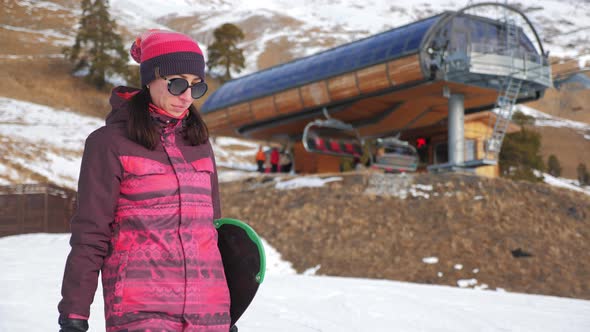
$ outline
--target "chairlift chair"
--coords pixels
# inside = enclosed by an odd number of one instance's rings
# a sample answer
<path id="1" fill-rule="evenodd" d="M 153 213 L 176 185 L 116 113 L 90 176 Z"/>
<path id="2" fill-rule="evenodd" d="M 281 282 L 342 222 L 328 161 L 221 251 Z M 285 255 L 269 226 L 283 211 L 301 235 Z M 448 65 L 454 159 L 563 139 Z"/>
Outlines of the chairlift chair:
<path id="1" fill-rule="evenodd" d="M 307 124 L 303 131 L 302 142 L 305 150 L 309 152 L 345 157 L 360 157 L 363 153 L 363 143 L 356 129 L 351 125 L 327 116 L 327 120 L 316 120 Z"/>
<path id="2" fill-rule="evenodd" d="M 397 173 L 402 172 L 412 172 L 416 171 L 418 163 L 418 154 L 416 148 L 407 142 L 403 141 L 396 137 L 389 137 L 385 138 L 377 138 L 377 147 L 379 152 L 374 156 L 372 167 L 382 169 L 388 172 L 393 172 Z"/>

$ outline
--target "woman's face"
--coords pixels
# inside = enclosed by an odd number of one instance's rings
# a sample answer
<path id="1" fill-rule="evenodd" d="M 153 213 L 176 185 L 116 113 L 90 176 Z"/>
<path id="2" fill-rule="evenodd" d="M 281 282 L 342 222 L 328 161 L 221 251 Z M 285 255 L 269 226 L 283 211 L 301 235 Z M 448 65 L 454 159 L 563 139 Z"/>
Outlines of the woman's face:
<path id="1" fill-rule="evenodd" d="M 191 86 L 201 81 L 201 78 L 195 75 L 189 74 L 181 74 L 179 75 L 169 75 L 164 78 L 157 78 L 148 85 L 152 102 L 156 106 L 175 116 L 179 116 L 192 104 L 193 100 L 190 87 L 185 90 L 184 92 L 177 96 L 171 94 L 168 90 L 168 81 L 175 78 L 179 78 L 187 80 L 190 86 Z"/>

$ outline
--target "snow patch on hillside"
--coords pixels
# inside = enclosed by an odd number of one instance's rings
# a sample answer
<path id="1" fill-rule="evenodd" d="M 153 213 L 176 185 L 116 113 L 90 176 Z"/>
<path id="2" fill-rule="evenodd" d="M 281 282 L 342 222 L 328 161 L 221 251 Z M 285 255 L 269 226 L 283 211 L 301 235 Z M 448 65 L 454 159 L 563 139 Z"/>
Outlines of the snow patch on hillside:
<path id="1" fill-rule="evenodd" d="M 590 124 L 585 123 L 561 118 L 552 116 L 525 105 L 520 104 L 515 106 L 515 110 L 520 111 L 525 115 L 533 117 L 535 126 L 545 127 L 564 128 L 568 128 L 580 131 L 590 131 Z"/>
<path id="2" fill-rule="evenodd" d="M 12 163 L 49 179 L 56 184 L 75 190 L 77 186 L 77 181 L 83 148 L 86 137 L 93 131 L 103 125 L 104 121 L 91 117 L 28 102 L 0 97 L 0 135 L 7 141 L 0 147 L 0 151 L 4 150 L 3 157 Z"/>
<path id="3" fill-rule="evenodd" d="M 0 97 L 0 136 L 2 140 L 0 146 L 0 155 L 11 164 L 17 166 L 11 167 L 7 164 L 1 164 L 0 185 L 7 185 L 23 181 L 14 167 L 23 168 L 49 180 L 58 185 L 71 189 L 76 190 L 82 155 L 86 138 L 90 133 L 104 125 L 104 120 L 94 117 L 86 116 L 65 110 L 60 110 L 37 104 L 8 98 Z M 221 180 L 226 181 L 231 178 L 235 179 L 250 175 L 255 169 L 254 158 L 258 145 L 252 142 L 228 137 L 216 137 L 212 143 L 218 166 L 242 171 L 225 174 L 221 170 L 219 176 Z M 31 178 L 25 182 L 35 182 Z"/>
<path id="4" fill-rule="evenodd" d="M 293 179 L 283 181 L 282 182 L 280 178 L 276 178 L 278 182 L 276 183 L 275 188 L 281 190 L 289 190 L 301 188 L 306 187 L 321 187 L 325 184 L 331 182 L 337 181 L 341 181 L 343 177 L 334 177 L 322 178 L 314 176 L 308 177 L 300 177 Z"/>
<path id="5" fill-rule="evenodd" d="M 577 179 L 575 180 L 558 177 L 555 177 L 547 173 L 540 172 L 535 170 L 535 175 L 539 177 L 543 177 L 543 181 L 546 183 L 556 187 L 559 187 L 568 189 L 583 193 L 590 196 L 590 186 L 586 186 L 582 187 Z"/>

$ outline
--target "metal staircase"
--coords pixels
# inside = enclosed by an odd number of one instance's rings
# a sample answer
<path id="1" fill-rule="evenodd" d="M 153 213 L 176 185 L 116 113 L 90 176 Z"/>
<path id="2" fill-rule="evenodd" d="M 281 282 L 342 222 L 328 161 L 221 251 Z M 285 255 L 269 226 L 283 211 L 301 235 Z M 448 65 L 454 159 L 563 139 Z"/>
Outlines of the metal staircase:
<path id="1" fill-rule="evenodd" d="M 505 26 L 506 30 L 506 54 L 510 56 L 512 60 L 510 62 L 509 75 L 504 77 L 498 97 L 495 106 L 496 120 L 491 134 L 488 140 L 485 152 L 485 159 L 497 163 L 503 140 L 511 120 L 514 110 L 514 106 L 518 98 L 520 90 L 522 84 L 522 80 L 515 77 L 519 70 L 515 64 L 519 43 L 518 28 L 512 20 L 506 20 Z M 492 117 L 490 117 L 490 126 L 491 128 Z"/>

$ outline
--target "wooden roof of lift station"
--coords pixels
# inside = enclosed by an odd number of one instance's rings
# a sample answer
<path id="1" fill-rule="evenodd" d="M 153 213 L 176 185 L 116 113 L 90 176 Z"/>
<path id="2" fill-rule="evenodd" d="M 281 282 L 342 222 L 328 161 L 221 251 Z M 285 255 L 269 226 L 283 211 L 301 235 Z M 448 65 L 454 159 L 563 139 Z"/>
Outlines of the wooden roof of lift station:
<path id="1" fill-rule="evenodd" d="M 529 39 L 523 28 L 493 19 L 468 14 L 467 10 L 480 5 L 475 5 L 456 12 L 446 12 L 347 44 L 226 82 L 208 98 L 201 110 L 212 134 L 216 135 L 242 137 L 272 141 L 300 141 L 305 126 L 315 119 L 323 117 L 322 113 L 325 109 L 331 117 L 352 125 L 362 137 L 376 138 L 394 135 L 402 131 L 431 126 L 449 117 L 449 95 L 454 94 L 462 95 L 465 114 L 489 110 L 499 105 L 499 93 L 510 90 L 506 82 L 518 82 L 518 88 L 513 94 L 514 102 L 521 102 L 540 98 L 547 87 L 551 86 L 551 75 L 546 53 L 533 27 L 534 40 Z M 517 9 L 503 5 L 524 18 L 528 24 L 528 19 Z"/>

